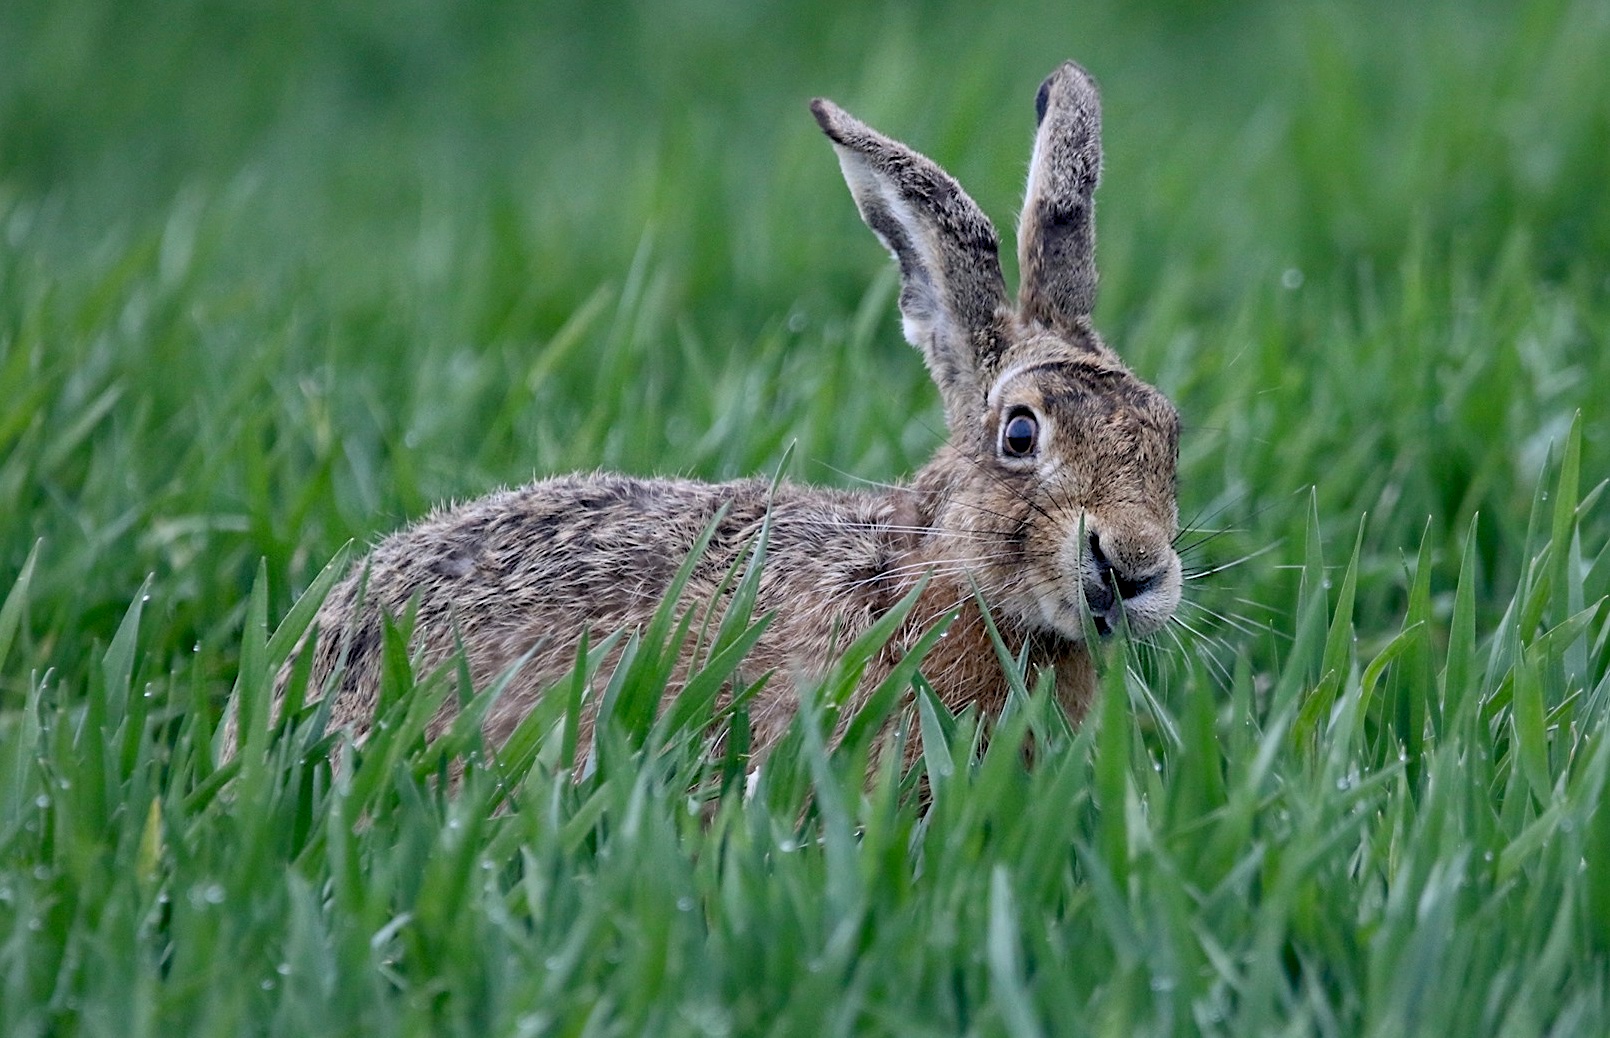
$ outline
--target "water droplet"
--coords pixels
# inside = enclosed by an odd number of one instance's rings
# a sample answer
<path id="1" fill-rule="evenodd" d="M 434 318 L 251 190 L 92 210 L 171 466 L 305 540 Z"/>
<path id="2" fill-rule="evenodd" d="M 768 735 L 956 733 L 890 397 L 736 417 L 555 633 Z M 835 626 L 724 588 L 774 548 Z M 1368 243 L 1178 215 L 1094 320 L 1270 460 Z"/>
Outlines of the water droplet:
<path id="1" fill-rule="evenodd" d="M 1305 276 L 1299 268 L 1291 267 L 1282 272 L 1280 279 L 1281 286 L 1289 290 L 1294 290 L 1300 288 L 1304 282 Z"/>
<path id="2" fill-rule="evenodd" d="M 214 905 L 221 904 L 225 899 L 225 891 L 221 885 L 215 883 L 207 885 L 203 890 L 202 896 L 206 903 Z"/>
<path id="3" fill-rule="evenodd" d="M 266 978 L 261 981 L 261 988 L 265 991 L 272 991 L 275 987 L 275 981 L 271 978 Z"/>
<path id="4" fill-rule="evenodd" d="M 686 895 L 678 898 L 676 905 L 679 911 L 686 912 L 690 912 L 694 909 L 695 905 L 694 899 Z"/>
<path id="5" fill-rule="evenodd" d="M 37 808 L 44 809 L 50 808 L 51 800 L 48 794 L 41 793 L 34 798 L 34 803 Z"/>
<path id="6" fill-rule="evenodd" d="M 798 849 L 798 844 L 794 841 L 790 839 L 784 839 L 779 841 L 778 848 L 782 853 L 792 853 Z"/>
<path id="7" fill-rule="evenodd" d="M 1490 862 L 1494 860 L 1494 854 L 1491 850 L 1484 852 L 1483 857 L 1483 861 Z"/>
<path id="8" fill-rule="evenodd" d="M 282 961 L 276 965 L 275 969 L 278 974 L 282 976 L 288 976 L 291 972 L 291 967 L 289 963 Z"/>

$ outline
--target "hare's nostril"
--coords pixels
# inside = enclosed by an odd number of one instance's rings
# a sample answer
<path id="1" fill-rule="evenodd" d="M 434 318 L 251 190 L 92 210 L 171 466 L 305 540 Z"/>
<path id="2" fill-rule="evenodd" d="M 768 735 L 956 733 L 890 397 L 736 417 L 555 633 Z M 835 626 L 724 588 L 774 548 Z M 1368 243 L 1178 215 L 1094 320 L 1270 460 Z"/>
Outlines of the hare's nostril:
<path id="1" fill-rule="evenodd" d="M 1145 578 L 1135 579 L 1126 577 L 1114 569 L 1112 572 L 1118 594 L 1121 599 L 1128 600 L 1143 594 L 1157 584 L 1160 574 L 1153 574 Z"/>
<path id="2" fill-rule="evenodd" d="M 1088 542 L 1092 560 L 1098 571 L 1104 574 L 1111 569 L 1111 563 L 1100 545 L 1098 535 L 1093 531 L 1088 534 Z"/>

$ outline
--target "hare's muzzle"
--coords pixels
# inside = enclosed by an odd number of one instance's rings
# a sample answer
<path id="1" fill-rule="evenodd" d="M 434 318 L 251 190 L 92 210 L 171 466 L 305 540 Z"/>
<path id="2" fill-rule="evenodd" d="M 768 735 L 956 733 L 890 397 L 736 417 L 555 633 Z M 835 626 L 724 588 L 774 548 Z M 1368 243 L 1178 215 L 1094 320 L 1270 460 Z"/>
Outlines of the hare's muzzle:
<path id="1" fill-rule="evenodd" d="M 1123 628 L 1136 635 L 1146 635 L 1163 627 L 1178 606 L 1181 589 L 1181 565 L 1169 537 L 1143 524 L 1120 531 L 1088 525 L 1083 538 L 1072 538 L 1064 560 L 1078 576 L 1077 592 L 1097 634 L 1106 637 Z"/>

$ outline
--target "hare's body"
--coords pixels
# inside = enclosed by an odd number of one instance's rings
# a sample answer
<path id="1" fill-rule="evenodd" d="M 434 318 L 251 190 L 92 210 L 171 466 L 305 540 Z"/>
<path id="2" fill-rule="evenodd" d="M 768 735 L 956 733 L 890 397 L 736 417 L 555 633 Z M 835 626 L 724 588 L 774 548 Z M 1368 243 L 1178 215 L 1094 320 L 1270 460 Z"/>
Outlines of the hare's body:
<path id="1" fill-rule="evenodd" d="M 869 687 L 933 621 L 959 608 L 964 610 L 925 668 L 951 705 L 997 706 L 1006 693 L 1002 672 L 961 573 L 937 573 L 951 547 L 923 534 L 923 491 L 839 492 L 752 480 L 713 485 L 683 480 L 641 480 L 596 473 L 547 480 L 439 512 L 378 545 L 365 565 L 334 588 L 319 617 L 320 629 L 334 633 L 318 642 L 314 679 L 333 673 L 343 652 L 347 660 L 332 712 L 333 724 L 362 728 L 372 717 L 378 692 L 381 615 L 399 616 L 414 607 L 415 652 L 432 665 L 448 660 L 462 641 L 476 687 L 484 687 L 529 653 L 485 721 L 488 740 L 499 744 L 534 705 L 543 689 L 572 671 L 580 626 L 602 633 L 646 627 L 677 570 L 709 524 L 721 517 L 679 601 L 699 618 L 718 598 L 769 514 L 767 556 L 779 563 L 764 567 L 756 610 L 776 617 L 745 663 L 747 677 L 773 674 L 750 708 L 757 749 L 779 736 L 794 713 L 796 682 L 815 677 L 834 652 L 864 632 L 927 573 L 931 577 L 922 599 L 869 675 Z M 1030 645 L 1037 663 L 1057 667 L 1067 705 L 1077 711 L 1089 692 L 1089 667 L 1081 644 L 1042 638 Z M 1015 650 L 1033 634 L 1008 624 L 1003 636 Z M 368 602 L 360 617 L 356 604 L 360 589 Z"/>
<path id="2" fill-rule="evenodd" d="M 1090 77 L 1070 62 L 1048 77 L 1035 100 L 1038 126 L 1018 241 L 1022 282 L 1015 305 L 1006 295 L 994 227 L 956 182 L 929 160 L 819 99 L 811 108 L 832 143 L 862 217 L 899 262 L 904 335 L 921 351 L 944 400 L 949 440 L 908 485 L 859 492 L 825 490 L 756 480 L 718 485 L 589 474 L 548 480 L 441 512 L 386 540 L 331 595 L 319 613 L 310 695 L 333 694 L 332 718 L 362 735 L 376 706 L 383 615 L 415 610 L 412 651 L 428 667 L 444 664 L 462 644 L 473 680 L 484 686 L 518 660 L 526 660 L 488 717 L 487 734 L 495 746 L 527 712 L 544 687 L 571 669 L 583 631 L 597 636 L 645 625 L 700 534 L 721 513 L 714 537 L 681 601 L 693 609 L 718 606 L 719 585 L 772 509 L 758 609 L 777 614 L 749 659 L 747 675 L 774 674 L 751 709 L 759 747 L 770 744 L 796 710 L 796 690 L 924 578 L 925 594 L 866 679 L 869 688 L 929 624 L 955 611 L 959 617 L 923 665 L 925 675 L 951 707 L 998 708 L 1007 687 L 974 597 L 981 595 L 1009 648 L 1054 671 L 1060 700 L 1077 716 L 1093 687 L 1086 635 L 1155 630 L 1170 618 L 1181 594 L 1175 491 L 1178 419 L 1167 399 L 1130 373 L 1089 324 L 1095 290 L 1093 196 L 1100 168 L 1099 101 Z"/>

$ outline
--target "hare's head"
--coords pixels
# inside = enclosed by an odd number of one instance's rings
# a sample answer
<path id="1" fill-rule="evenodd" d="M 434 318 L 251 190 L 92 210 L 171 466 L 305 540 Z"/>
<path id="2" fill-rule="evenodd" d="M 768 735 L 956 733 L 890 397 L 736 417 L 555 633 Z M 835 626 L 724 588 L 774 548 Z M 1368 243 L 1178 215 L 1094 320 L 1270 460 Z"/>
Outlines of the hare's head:
<path id="1" fill-rule="evenodd" d="M 1019 231 L 1020 291 L 1015 307 L 1007 297 L 994 226 L 957 182 L 930 160 L 873 130 L 823 99 L 811 109 L 834 146 L 862 217 L 900 264 L 903 333 L 922 353 L 944 401 L 951 442 L 918 482 L 931 493 L 925 517 L 956 566 L 977 582 L 992 607 L 1028 626 L 1080 640 L 1089 626 L 1103 636 L 1122 626 L 1144 634 L 1164 625 L 1180 601 L 1181 569 L 1175 549 L 1178 413 L 1162 394 L 1133 375 L 1090 325 L 1095 289 L 1093 199 L 1101 164 L 1099 95 L 1089 75 L 1067 62 L 1043 82 L 1036 99 L 1038 126 Z"/>

